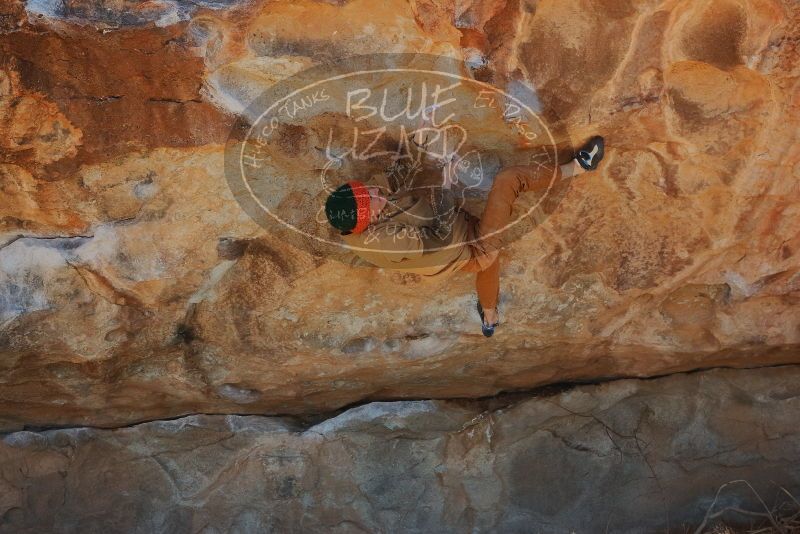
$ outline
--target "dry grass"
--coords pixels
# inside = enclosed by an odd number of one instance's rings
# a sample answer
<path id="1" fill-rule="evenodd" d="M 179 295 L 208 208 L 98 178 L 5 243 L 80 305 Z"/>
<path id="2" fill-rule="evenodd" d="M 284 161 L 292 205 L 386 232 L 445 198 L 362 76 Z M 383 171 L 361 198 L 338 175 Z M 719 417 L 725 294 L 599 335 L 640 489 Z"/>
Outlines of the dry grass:
<path id="1" fill-rule="evenodd" d="M 734 480 L 721 485 L 717 490 L 714 500 L 709 508 L 701 525 L 695 530 L 693 534 L 800 534 L 800 501 L 785 488 L 779 487 L 781 494 L 785 497 L 784 501 L 771 507 L 767 505 L 759 494 L 750 483 L 744 480 Z M 715 510 L 716 504 L 722 491 L 726 488 L 737 484 L 746 486 L 755 496 L 763 509 L 754 511 L 731 507 L 727 507 Z M 743 529 L 730 527 L 725 524 L 726 519 L 730 520 L 734 518 L 740 525 L 745 519 L 750 519 L 751 527 Z M 715 523 L 710 527 L 711 521 Z"/>

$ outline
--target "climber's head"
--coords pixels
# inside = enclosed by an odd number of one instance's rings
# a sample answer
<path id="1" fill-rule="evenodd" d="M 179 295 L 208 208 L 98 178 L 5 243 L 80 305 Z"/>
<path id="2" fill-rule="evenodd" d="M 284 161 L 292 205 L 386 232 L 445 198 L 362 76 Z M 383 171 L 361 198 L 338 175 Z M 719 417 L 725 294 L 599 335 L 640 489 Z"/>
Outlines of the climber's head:
<path id="1" fill-rule="evenodd" d="M 364 231 L 370 223 L 376 221 L 380 213 L 387 203 L 387 199 L 381 195 L 378 187 L 369 187 L 357 180 L 352 180 L 339 187 L 327 197 L 325 208 L 326 215 L 331 225 L 345 234 L 350 233 L 358 234 Z"/>

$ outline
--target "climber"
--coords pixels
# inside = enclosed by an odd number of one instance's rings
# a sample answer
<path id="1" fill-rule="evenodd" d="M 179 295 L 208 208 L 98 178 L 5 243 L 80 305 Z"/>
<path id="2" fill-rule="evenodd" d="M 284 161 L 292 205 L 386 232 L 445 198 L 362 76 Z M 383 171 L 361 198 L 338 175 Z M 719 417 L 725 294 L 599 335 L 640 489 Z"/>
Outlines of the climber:
<path id="1" fill-rule="evenodd" d="M 510 223 L 513 203 L 522 192 L 554 193 L 548 188 L 552 182 L 563 191 L 568 178 L 577 173 L 596 169 L 605 154 L 603 137 L 594 136 L 577 151 L 562 151 L 557 166 L 525 165 L 506 167 L 495 176 L 481 218 L 477 219 L 466 211 L 455 208 L 451 187 L 457 180 L 451 168 L 446 165 L 442 187 L 382 195 L 379 187 L 367 185 L 357 180 L 352 180 L 340 186 L 327 197 L 325 207 L 326 217 L 348 247 L 365 260 L 378 267 L 430 276 L 441 276 L 460 271 L 476 272 L 477 308 L 481 321 L 483 335 L 490 338 L 499 324 L 498 302 L 499 296 L 499 251 L 501 247 L 500 231 Z"/>

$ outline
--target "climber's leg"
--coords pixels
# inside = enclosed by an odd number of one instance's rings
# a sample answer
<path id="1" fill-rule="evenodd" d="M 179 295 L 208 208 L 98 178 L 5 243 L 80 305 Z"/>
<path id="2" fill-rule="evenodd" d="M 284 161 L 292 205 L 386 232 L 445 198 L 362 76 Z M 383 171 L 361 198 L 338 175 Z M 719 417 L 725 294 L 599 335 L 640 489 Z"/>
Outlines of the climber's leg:
<path id="1" fill-rule="evenodd" d="M 497 305 L 499 294 L 499 252 L 502 246 L 503 229 L 511 222 L 513 204 L 522 192 L 534 192 L 541 195 L 548 194 L 558 194 L 557 189 L 569 180 L 562 180 L 559 167 L 538 165 L 506 167 L 495 178 L 482 215 L 477 227 L 477 241 L 473 246 L 473 265 L 484 265 L 476 270 L 476 288 L 485 319 L 482 330 L 487 337 L 493 333 L 493 329 L 486 329 L 499 320 Z"/>
<path id="2" fill-rule="evenodd" d="M 503 230 L 511 221 L 512 209 L 514 203 L 522 192 L 533 192 L 539 195 L 554 194 L 568 181 L 561 179 L 561 169 L 556 166 L 534 165 L 507 167 L 500 171 L 495 178 L 477 228 L 477 240 L 476 247 L 481 254 L 492 254 L 502 248 L 502 238 Z"/>
<path id="3" fill-rule="evenodd" d="M 558 166 L 563 165 L 572 161 L 576 157 L 577 153 L 570 142 L 564 142 L 553 145 L 548 145 L 541 148 L 547 156 L 543 158 L 542 163 L 550 165 L 555 161 Z M 545 155 L 538 151 L 537 156 L 543 156 Z"/>
<path id="4" fill-rule="evenodd" d="M 550 155 L 549 162 L 507 167 L 501 170 L 495 178 L 484 209 L 476 228 L 476 241 L 473 245 L 473 258 L 464 269 L 476 272 L 476 287 L 482 310 L 489 325 L 497 321 L 497 303 L 499 295 L 499 252 L 503 245 L 502 238 L 503 231 L 510 223 L 514 203 L 522 192 L 532 192 L 542 198 L 541 208 L 547 213 L 552 211 L 565 193 L 571 178 L 580 167 L 594 171 L 603 157 L 603 137 L 595 136 L 586 143 L 577 154 L 581 159 L 578 166 L 574 160 L 576 153 L 562 147 L 557 152 Z"/>
<path id="5" fill-rule="evenodd" d="M 499 258 L 496 258 L 492 264 L 487 268 L 476 273 L 476 289 L 479 302 L 484 310 L 496 310 L 499 294 Z"/>

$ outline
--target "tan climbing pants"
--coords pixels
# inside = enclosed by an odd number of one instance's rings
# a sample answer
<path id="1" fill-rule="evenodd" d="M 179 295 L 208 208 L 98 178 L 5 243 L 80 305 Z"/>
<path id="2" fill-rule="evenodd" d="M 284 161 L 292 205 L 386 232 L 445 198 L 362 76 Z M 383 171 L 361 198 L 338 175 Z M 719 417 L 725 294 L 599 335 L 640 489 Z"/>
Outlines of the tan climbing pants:
<path id="1" fill-rule="evenodd" d="M 563 193 L 563 187 L 569 180 L 562 179 L 560 167 L 535 165 L 521 166 L 504 167 L 496 176 L 488 196 L 485 207 L 476 228 L 476 243 L 470 244 L 473 255 L 461 270 L 469 272 L 476 272 L 476 288 L 479 301 L 483 309 L 494 309 L 497 305 L 499 294 L 499 252 L 502 247 L 503 230 L 511 223 L 512 208 L 519 195 L 524 192 L 534 192 L 540 195 L 547 194 L 547 198 L 558 199 Z M 555 206 L 555 201 L 547 203 Z"/>

